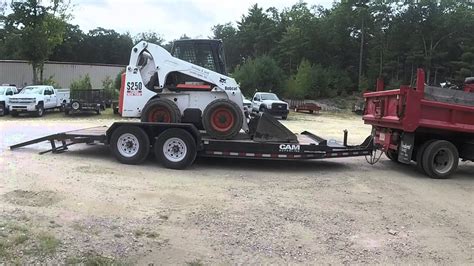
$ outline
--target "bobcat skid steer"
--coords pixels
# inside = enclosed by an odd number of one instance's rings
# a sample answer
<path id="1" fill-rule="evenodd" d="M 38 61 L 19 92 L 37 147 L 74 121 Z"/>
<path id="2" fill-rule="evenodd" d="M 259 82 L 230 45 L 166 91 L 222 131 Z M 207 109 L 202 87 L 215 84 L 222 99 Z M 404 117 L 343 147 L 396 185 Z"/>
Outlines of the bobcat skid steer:
<path id="1" fill-rule="evenodd" d="M 122 78 L 122 84 L 119 103 L 119 111 L 123 117 L 140 117 L 142 122 L 191 123 L 204 130 L 213 138 L 220 139 L 232 139 L 242 130 L 248 133 L 249 127 L 245 116 L 241 91 L 236 81 L 232 78 L 217 72 L 223 61 L 209 49 L 186 49 L 183 45 L 175 49 L 176 53 L 189 56 L 192 60 L 185 61 L 173 56 L 161 46 L 142 41 L 132 48 L 129 64 Z M 199 65 L 188 62 L 200 62 Z"/>

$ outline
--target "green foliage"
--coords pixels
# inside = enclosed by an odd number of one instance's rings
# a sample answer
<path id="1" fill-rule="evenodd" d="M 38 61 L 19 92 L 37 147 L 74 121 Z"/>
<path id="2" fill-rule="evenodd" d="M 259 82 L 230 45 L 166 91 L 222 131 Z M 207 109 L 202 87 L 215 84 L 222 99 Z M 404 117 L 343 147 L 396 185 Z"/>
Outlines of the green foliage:
<path id="1" fill-rule="evenodd" d="M 256 90 L 261 91 L 270 91 L 276 93 L 283 91 L 281 87 L 283 83 L 282 78 L 282 71 L 275 60 L 269 56 L 265 55 L 263 56 L 248 60 L 243 64 L 236 67 L 233 77 L 240 83 L 240 87 L 244 94 L 245 95 L 252 95 Z"/>
<path id="2" fill-rule="evenodd" d="M 102 81 L 102 88 L 105 92 L 107 96 L 113 99 L 118 99 L 119 95 L 119 90 L 116 90 L 115 85 L 115 81 L 113 80 L 108 76 Z"/>
<path id="3" fill-rule="evenodd" d="M 43 85 L 48 85 L 52 86 L 57 89 L 61 88 L 60 87 L 59 83 L 56 82 L 54 78 L 54 75 L 53 75 L 49 77 L 42 82 Z"/>
<path id="4" fill-rule="evenodd" d="M 68 3 L 58 0 L 43 1 L 46 3 L 36 0 L 26 0 L 22 1 L 12 1 L 11 5 L 12 13 L 4 18 L 5 28 L 6 34 L 11 37 L 4 39 L 9 45 L 13 45 L 9 42 L 18 41 L 15 45 L 19 55 L 26 59 L 31 63 L 33 70 L 33 83 L 41 83 L 43 80 L 43 69 L 44 63 L 52 53 L 54 48 L 63 42 L 63 38 L 66 27 Z"/>
<path id="5" fill-rule="evenodd" d="M 88 90 L 92 89 L 91 80 L 89 75 L 87 73 L 83 78 L 82 76 L 77 80 L 75 80 L 71 83 L 70 88 L 72 90 Z"/>

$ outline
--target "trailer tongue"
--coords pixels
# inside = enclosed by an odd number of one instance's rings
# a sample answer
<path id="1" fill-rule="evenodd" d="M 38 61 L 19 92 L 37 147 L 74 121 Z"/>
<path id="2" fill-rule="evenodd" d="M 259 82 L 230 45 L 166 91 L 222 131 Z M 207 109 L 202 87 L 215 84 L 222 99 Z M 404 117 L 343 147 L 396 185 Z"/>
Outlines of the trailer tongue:
<path id="1" fill-rule="evenodd" d="M 253 134 L 241 133 L 233 140 L 220 140 L 209 137 L 204 131 L 199 131 L 193 124 L 175 123 L 116 122 L 109 127 L 98 127 L 82 129 L 54 134 L 11 146 L 11 150 L 46 141 L 51 144 L 51 149 L 40 152 L 43 154 L 48 152 L 59 153 L 67 151 L 69 146 L 81 143 L 91 144 L 95 143 L 109 145 L 112 152 L 119 161 L 126 164 L 138 164 L 144 161 L 152 148 L 158 161 L 166 167 L 174 169 L 184 169 L 193 163 L 196 156 L 259 159 L 300 160 L 363 156 L 371 156 L 373 149 L 372 137 L 368 137 L 361 145 L 352 146 L 347 144 L 347 130 L 345 133 L 343 142 L 327 140 L 308 132 L 295 135 L 270 115 L 263 113 L 253 131 Z"/>

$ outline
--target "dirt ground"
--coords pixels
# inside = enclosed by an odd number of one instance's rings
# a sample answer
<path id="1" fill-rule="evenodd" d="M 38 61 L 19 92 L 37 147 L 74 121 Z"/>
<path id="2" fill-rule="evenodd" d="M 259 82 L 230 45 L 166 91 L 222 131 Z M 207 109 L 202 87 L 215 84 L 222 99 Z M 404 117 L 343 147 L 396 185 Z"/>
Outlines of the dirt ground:
<path id="1" fill-rule="evenodd" d="M 432 180 L 418 173 L 415 168 L 395 164 L 384 158 L 374 166 L 367 164 L 364 158 L 356 158 L 301 162 L 211 159 L 199 158 L 190 169 L 182 171 L 167 170 L 157 165 L 152 157 L 142 166 L 129 166 L 118 164 L 105 146 L 73 146 L 69 152 L 57 155 L 38 155 L 39 151 L 47 149 L 47 143 L 11 152 L 7 147 L 18 142 L 60 131 L 111 124 L 110 116 L 67 118 L 50 114 L 45 118 L 0 118 L 0 262 L 29 264 L 34 263 L 58 264 L 71 263 L 98 264 L 102 263 L 203 265 L 208 264 L 352 264 L 356 263 L 403 264 L 474 264 L 474 168 L 472 163 L 461 163 L 458 172 L 449 180 Z M 350 115 L 312 115 L 292 114 L 285 124 L 293 131 L 309 130 L 323 137 L 342 139 L 343 129 L 350 129 L 349 139 L 352 144 L 361 143 L 370 132 L 370 128 L 362 123 L 360 117 Z"/>

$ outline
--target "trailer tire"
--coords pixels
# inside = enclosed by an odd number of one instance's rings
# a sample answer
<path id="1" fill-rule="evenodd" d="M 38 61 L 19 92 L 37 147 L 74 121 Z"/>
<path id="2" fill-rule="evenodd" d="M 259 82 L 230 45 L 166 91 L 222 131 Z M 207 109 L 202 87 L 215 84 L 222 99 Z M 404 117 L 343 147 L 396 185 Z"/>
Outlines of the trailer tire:
<path id="1" fill-rule="evenodd" d="M 202 119 L 203 126 L 206 131 L 212 138 L 219 139 L 231 139 L 235 137 L 240 131 L 242 127 L 243 121 L 243 116 L 242 112 L 237 104 L 227 99 L 219 99 L 210 103 L 205 109 L 203 114 Z"/>
<path id="2" fill-rule="evenodd" d="M 428 145 L 423 153 L 422 158 L 422 162 L 423 168 L 427 174 L 432 178 L 439 179 L 445 179 L 449 177 L 457 168 L 459 163 L 459 154 L 457 149 L 451 142 L 443 140 L 436 140 Z"/>
<path id="3" fill-rule="evenodd" d="M 423 155 L 427 147 L 436 140 L 428 140 L 419 146 L 416 151 L 416 157 L 417 169 L 420 173 L 425 174 L 427 174 L 423 166 Z"/>
<path id="4" fill-rule="evenodd" d="M 78 101 L 72 101 L 70 107 L 71 105 L 71 109 L 73 109 L 75 111 L 79 111 L 81 108 L 81 103 Z"/>
<path id="5" fill-rule="evenodd" d="M 147 157 L 149 153 L 150 149 L 150 141 L 148 136 L 144 130 L 138 127 L 134 126 L 121 126 L 113 132 L 111 137 L 110 144 L 113 154 L 117 159 L 121 163 L 134 165 L 142 163 Z"/>
<path id="6" fill-rule="evenodd" d="M 157 161 L 167 168 L 174 169 L 184 169 L 190 166 L 196 158 L 197 154 L 196 142 L 192 135 L 184 129 L 173 128 L 165 131 L 159 135 L 154 144 L 154 151 Z"/>
<path id="7" fill-rule="evenodd" d="M 153 99 L 148 102 L 145 106 L 142 112 L 141 118 L 141 122 L 152 122 L 173 123 L 179 123 L 181 120 L 181 113 L 177 105 L 172 100 L 159 98 L 157 99 Z"/>

